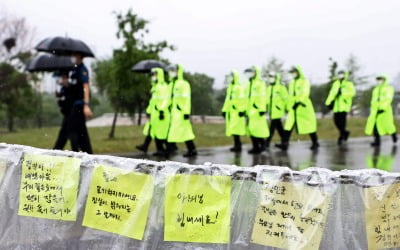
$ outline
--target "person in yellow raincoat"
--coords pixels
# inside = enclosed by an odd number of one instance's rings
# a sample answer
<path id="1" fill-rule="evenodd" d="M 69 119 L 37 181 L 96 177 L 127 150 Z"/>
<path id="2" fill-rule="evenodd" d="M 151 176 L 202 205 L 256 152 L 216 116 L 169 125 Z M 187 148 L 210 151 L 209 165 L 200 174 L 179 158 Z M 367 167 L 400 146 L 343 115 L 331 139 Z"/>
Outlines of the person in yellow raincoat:
<path id="1" fill-rule="evenodd" d="M 265 148 L 265 140 L 269 135 L 269 130 L 268 125 L 265 114 L 266 114 L 266 85 L 261 79 L 261 69 L 257 67 L 253 67 L 245 70 L 245 74 L 249 80 L 246 90 L 247 100 L 247 108 L 246 113 L 248 121 L 247 127 L 247 131 L 251 139 L 252 143 L 252 149 L 249 150 L 248 153 L 253 154 L 258 154 L 262 152 Z"/>
<path id="2" fill-rule="evenodd" d="M 146 109 L 146 113 L 148 120 L 145 124 L 143 130 L 143 135 L 145 135 L 145 139 L 143 143 L 141 145 L 137 145 L 136 148 L 137 149 L 147 154 L 148 148 L 152 140 L 151 133 L 150 115 L 152 108 L 152 101 L 153 93 L 155 89 L 155 84 L 152 80 L 151 82 L 151 86 L 150 93 L 151 94 L 148 105 Z"/>
<path id="3" fill-rule="evenodd" d="M 164 70 L 160 68 L 153 68 L 151 71 L 152 82 L 154 82 L 154 89 L 151 102 L 150 113 L 150 124 L 151 128 L 150 133 L 156 144 L 156 152 L 152 155 L 159 156 L 166 156 L 166 150 L 163 145 L 166 143 L 170 121 L 170 115 L 169 108 L 171 99 L 170 98 L 170 89 L 168 85 L 165 81 Z"/>
<path id="4" fill-rule="evenodd" d="M 347 115 L 351 110 L 352 106 L 352 102 L 355 95 L 355 90 L 353 82 L 348 80 L 349 73 L 344 71 L 338 71 L 338 79 L 334 81 L 330 89 L 328 96 L 326 100 L 325 105 L 332 109 L 334 114 L 333 115 L 334 122 L 336 126 L 339 131 L 338 145 L 340 145 L 344 142 L 347 141 L 350 133 L 350 131 L 346 130 Z"/>
<path id="5" fill-rule="evenodd" d="M 366 135 L 374 135 L 374 142 L 371 143 L 371 146 L 380 146 L 381 143 L 380 136 L 387 135 L 391 135 L 394 143 L 398 142 L 397 141 L 396 128 L 394 122 L 392 107 L 392 103 L 394 95 L 394 91 L 393 86 L 389 85 L 387 76 L 381 75 L 376 78 L 377 86 L 373 90 L 372 94 L 370 110 L 370 114 L 367 120 L 365 131 Z"/>
<path id="6" fill-rule="evenodd" d="M 267 100 L 267 110 L 270 120 L 270 136 L 267 138 L 265 147 L 269 147 L 272 138 L 274 134 L 275 130 L 277 130 L 281 139 L 282 144 L 285 134 L 283 127 L 282 121 L 281 120 L 285 114 L 286 103 L 288 96 L 288 92 L 286 87 L 281 84 L 281 77 L 279 73 L 270 72 L 268 76 L 268 80 L 269 84 L 267 88 L 266 96 Z"/>
<path id="7" fill-rule="evenodd" d="M 310 84 L 308 80 L 304 76 L 300 66 L 294 66 L 290 71 L 293 79 L 289 85 L 289 94 L 287 102 L 287 108 L 288 112 L 284 127 L 285 131 L 285 137 L 284 142 L 280 144 L 276 144 L 276 148 L 277 147 L 283 150 L 287 150 L 289 145 L 289 141 L 292 130 L 295 129 L 298 134 L 309 134 L 312 142 L 310 149 L 314 150 L 318 148 L 319 146 L 317 135 L 317 121 L 312 102 L 310 98 Z"/>
<path id="8" fill-rule="evenodd" d="M 183 75 L 184 71 L 182 65 L 177 65 L 175 66 L 171 66 L 168 70 L 169 75 L 172 80 L 172 91 L 171 108 L 170 106 L 171 113 L 171 117 L 169 129 L 168 134 L 168 143 L 174 143 L 185 142 L 187 147 L 187 151 L 184 155 L 184 157 L 193 157 L 197 155 L 196 146 L 195 148 L 194 139 L 195 137 L 190 120 L 191 106 L 191 88 L 189 83 L 185 80 Z"/>
<path id="9" fill-rule="evenodd" d="M 222 109 L 222 113 L 225 119 L 226 127 L 226 136 L 233 136 L 234 140 L 234 146 L 229 150 L 235 152 L 241 152 L 242 148 L 240 137 L 246 134 L 246 125 L 245 114 L 247 101 L 245 93 L 245 88 L 241 84 L 239 78 L 239 74 L 237 71 L 233 70 L 231 74 L 228 77 L 228 82 L 229 84 L 227 89 L 225 101 Z"/>

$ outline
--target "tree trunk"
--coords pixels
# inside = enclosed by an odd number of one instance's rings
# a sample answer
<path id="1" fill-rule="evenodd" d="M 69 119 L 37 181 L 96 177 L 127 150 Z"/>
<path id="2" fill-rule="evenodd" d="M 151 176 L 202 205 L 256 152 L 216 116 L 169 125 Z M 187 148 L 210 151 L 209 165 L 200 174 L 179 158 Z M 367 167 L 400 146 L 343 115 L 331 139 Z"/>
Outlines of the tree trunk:
<path id="1" fill-rule="evenodd" d="M 8 130 L 9 132 L 13 132 L 14 130 L 14 117 L 13 112 L 9 109 L 11 108 L 7 108 L 7 124 Z"/>
<path id="2" fill-rule="evenodd" d="M 109 139 L 110 139 L 114 138 L 115 134 L 115 129 L 118 115 L 119 111 L 119 105 L 118 105 L 115 110 L 114 116 L 110 132 L 109 133 Z"/>

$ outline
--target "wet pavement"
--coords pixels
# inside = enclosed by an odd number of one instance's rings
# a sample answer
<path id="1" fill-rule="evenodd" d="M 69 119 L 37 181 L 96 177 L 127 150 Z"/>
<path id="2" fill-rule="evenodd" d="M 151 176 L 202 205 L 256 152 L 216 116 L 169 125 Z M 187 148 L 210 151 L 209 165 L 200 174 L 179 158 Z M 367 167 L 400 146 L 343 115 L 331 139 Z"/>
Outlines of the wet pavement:
<path id="1" fill-rule="evenodd" d="M 169 158 L 168 160 L 193 164 L 202 164 L 208 162 L 219 164 L 228 164 L 240 166 L 270 165 L 281 166 L 286 166 L 296 170 L 300 170 L 311 167 L 316 167 L 327 168 L 333 170 L 353 169 L 376 168 L 393 172 L 400 172 L 400 158 L 397 154 L 397 146 L 393 144 L 389 137 L 383 138 L 381 147 L 377 149 L 370 146 L 371 138 L 358 138 L 350 139 L 347 144 L 339 147 L 335 141 L 320 141 L 321 147 L 316 151 L 309 150 L 310 142 L 306 141 L 291 142 L 290 148 L 287 152 L 283 152 L 271 145 L 270 149 L 258 155 L 250 155 L 247 152 L 251 145 L 244 145 L 244 150 L 240 153 L 231 153 L 228 146 L 224 147 L 202 148 L 198 150 L 198 156 L 193 158 L 185 158 L 178 154 Z M 167 159 L 150 156 L 151 153 L 147 154 L 135 153 L 128 153 L 126 154 L 117 154 L 120 156 L 134 158 L 142 158 L 160 161 Z M 180 152 L 185 149 L 185 144 L 179 144 Z"/>

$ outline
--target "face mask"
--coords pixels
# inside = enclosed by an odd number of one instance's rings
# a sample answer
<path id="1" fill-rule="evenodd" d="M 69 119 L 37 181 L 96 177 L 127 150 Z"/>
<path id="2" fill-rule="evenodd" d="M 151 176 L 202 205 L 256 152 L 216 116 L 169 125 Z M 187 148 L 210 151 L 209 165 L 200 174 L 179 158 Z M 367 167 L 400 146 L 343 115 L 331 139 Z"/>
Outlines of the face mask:
<path id="1" fill-rule="evenodd" d="M 229 76 L 227 76 L 226 80 L 227 84 L 229 84 L 233 83 L 233 78 L 230 74 Z"/>
<path id="2" fill-rule="evenodd" d="M 275 84 L 276 80 L 275 77 L 271 76 L 269 78 L 269 83 L 271 84 Z"/>
<path id="3" fill-rule="evenodd" d="M 344 79 L 345 77 L 345 75 L 343 74 L 338 74 L 338 78 L 340 79 Z"/>
<path id="4" fill-rule="evenodd" d="M 178 77 L 177 76 L 177 72 L 173 71 L 170 71 L 169 73 L 169 77 L 174 78 Z"/>
<path id="5" fill-rule="evenodd" d="M 250 79 L 251 78 L 255 75 L 254 74 L 253 72 L 245 72 L 244 74 L 246 78 Z"/>
<path id="6" fill-rule="evenodd" d="M 77 59 L 76 61 L 76 57 L 72 56 L 70 59 L 72 64 L 74 64 L 75 66 Z"/>
<path id="7" fill-rule="evenodd" d="M 157 82 L 157 77 L 158 76 L 154 75 L 152 76 L 151 77 L 151 81 L 153 82 Z"/>
<path id="8" fill-rule="evenodd" d="M 292 79 L 296 79 L 298 75 L 296 72 L 294 72 L 290 74 L 292 78 Z"/>
<path id="9" fill-rule="evenodd" d="M 379 79 L 378 81 L 377 79 L 377 84 L 383 84 L 384 82 L 384 80 Z"/>

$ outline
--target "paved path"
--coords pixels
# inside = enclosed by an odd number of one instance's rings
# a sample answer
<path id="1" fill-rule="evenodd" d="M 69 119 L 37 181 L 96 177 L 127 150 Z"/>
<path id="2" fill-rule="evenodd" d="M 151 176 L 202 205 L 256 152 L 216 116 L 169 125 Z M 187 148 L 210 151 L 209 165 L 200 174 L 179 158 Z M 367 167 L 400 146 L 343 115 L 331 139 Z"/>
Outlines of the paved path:
<path id="1" fill-rule="evenodd" d="M 170 157 L 169 160 L 194 164 L 201 164 L 208 162 L 223 164 L 232 164 L 240 166 L 271 165 L 286 166 L 296 170 L 299 170 L 310 167 L 317 167 L 328 168 L 333 170 L 352 169 L 361 169 L 369 167 L 374 167 L 395 172 L 400 172 L 400 156 L 396 154 L 397 149 L 389 137 L 383 139 L 380 151 L 370 147 L 371 138 L 358 138 L 350 139 L 347 145 L 338 147 L 334 141 L 322 141 L 319 150 L 314 152 L 308 149 L 310 143 L 305 141 L 292 142 L 288 151 L 283 152 L 273 147 L 259 155 L 250 155 L 246 152 L 251 145 L 245 145 L 242 153 L 237 154 L 229 152 L 229 147 L 216 147 L 199 149 L 199 154 L 196 158 L 189 159 L 183 158 L 180 154 Z M 164 160 L 166 159 L 152 157 L 151 154 L 129 153 L 125 154 L 116 154 L 120 156 L 135 158 L 143 158 L 155 160 Z M 184 143 L 179 145 L 182 152 L 184 149 Z"/>

